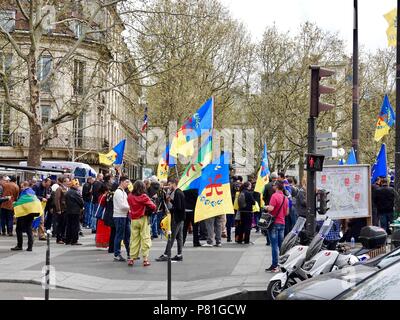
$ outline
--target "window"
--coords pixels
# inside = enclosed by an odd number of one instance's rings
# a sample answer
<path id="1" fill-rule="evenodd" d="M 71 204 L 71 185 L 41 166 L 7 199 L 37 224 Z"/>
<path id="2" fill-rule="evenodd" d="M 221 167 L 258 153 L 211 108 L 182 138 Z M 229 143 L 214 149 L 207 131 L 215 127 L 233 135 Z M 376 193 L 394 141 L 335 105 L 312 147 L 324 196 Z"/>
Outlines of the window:
<path id="1" fill-rule="evenodd" d="M 74 93 L 76 95 L 82 95 L 84 91 L 84 81 L 85 63 L 83 62 L 78 60 L 74 60 L 74 73 L 73 77 Z"/>
<path id="2" fill-rule="evenodd" d="M 2 70 L 5 74 L 9 81 L 11 74 L 12 58 L 13 58 L 12 54 L 8 53 L 0 53 L 0 70 Z M 0 77 L 0 91 L 2 88 L 2 77 Z M 10 81 L 7 82 L 10 84 Z"/>
<path id="3" fill-rule="evenodd" d="M 38 72 L 37 76 L 39 81 L 40 81 L 41 89 L 46 92 L 50 92 L 51 82 L 48 76 L 50 73 L 51 68 L 52 64 L 52 57 L 50 56 L 42 56 L 39 61 L 38 68 Z"/>
<path id="4" fill-rule="evenodd" d="M 82 35 L 83 31 L 81 22 L 77 21 L 74 21 L 73 24 L 73 31 L 75 35 L 75 37 L 80 38 Z"/>
<path id="5" fill-rule="evenodd" d="M 73 122 L 73 127 L 75 143 L 75 147 L 83 148 L 83 141 L 84 121 L 84 113 L 82 112 Z"/>
<path id="6" fill-rule="evenodd" d="M 0 107 L 0 145 L 2 146 L 9 145 L 10 143 L 9 134 L 10 136 L 10 108 L 9 106 L 5 104 L 1 104 Z"/>
<path id="7" fill-rule="evenodd" d="M 49 105 L 42 105 L 41 108 L 41 117 L 42 123 L 43 125 L 49 123 L 51 119 L 51 106 Z"/>
<path id="8" fill-rule="evenodd" d="M 0 25 L 5 31 L 10 32 L 14 31 L 15 29 L 15 12 L 13 11 L 4 10 L 0 10 Z"/>

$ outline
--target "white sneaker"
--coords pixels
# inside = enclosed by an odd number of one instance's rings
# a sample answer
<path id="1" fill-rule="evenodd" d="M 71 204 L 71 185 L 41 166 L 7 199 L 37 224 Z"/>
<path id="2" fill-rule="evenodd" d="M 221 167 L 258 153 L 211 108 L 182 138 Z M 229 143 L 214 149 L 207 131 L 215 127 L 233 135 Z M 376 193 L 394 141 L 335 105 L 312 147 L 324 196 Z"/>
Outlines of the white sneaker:
<path id="1" fill-rule="evenodd" d="M 201 247 L 213 247 L 213 245 L 206 243 L 201 245 L 203 246 Z"/>

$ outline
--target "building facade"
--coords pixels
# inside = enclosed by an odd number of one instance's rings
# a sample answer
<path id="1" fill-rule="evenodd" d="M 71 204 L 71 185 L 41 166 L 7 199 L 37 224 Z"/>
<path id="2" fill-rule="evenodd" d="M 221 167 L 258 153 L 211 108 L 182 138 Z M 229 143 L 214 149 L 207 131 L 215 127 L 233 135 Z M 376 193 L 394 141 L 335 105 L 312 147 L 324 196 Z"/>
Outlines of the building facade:
<path id="1" fill-rule="evenodd" d="M 141 108 L 140 104 L 141 88 L 137 82 L 130 81 L 130 77 L 135 71 L 135 65 L 122 35 L 124 27 L 115 6 L 104 8 L 96 16 L 91 25 L 92 29 L 102 31 L 86 33 L 87 24 L 80 23 L 84 16 L 91 16 L 96 9 L 96 1 L 71 1 L 72 6 L 67 10 L 63 7 L 48 7 L 42 8 L 47 15 L 43 22 L 44 33 L 40 42 L 40 55 L 38 59 L 37 77 L 40 82 L 40 113 L 42 125 L 50 122 L 69 110 L 73 113 L 77 110 L 81 111 L 75 120 L 62 123 L 51 129 L 51 138 L 46 141 L 42 160 L 58 160 L 82 162 L 89 164 L 98 171 L 108 171 L 108 167 L 101 166 L 98 161 L 98 152 L 106 153 L 122 139 L 126 139 L 126 145 L 124 161 L 124 170 L 132 178 L 140 177 L 139 153 L 141 149 L 137 125 Z M 0 164 L 16 164 L 27 159 L 29 143 L 29 128 L 26 116 L 5 104 L 4 89 L 0 82 Z M 22 61 L 11 45 L 7 43 L 7 39 L 0 34 L 1 47 L 0 52 L 0 66 L 8 76 L 11 100 L 19 102 L 22 106 L 29 99 L 29 89 L 23 80 L 27 72 Z M 10 5 L 0 7 L 0 25 L 15 39 L 22 51 L 29 49 L 30 41 L 27 22 L 18 8 Z M 50 77 L 51 72 L 79 41 L 79 45 L 62 67 Z M 57 24 L 63 17 L 71 17 L 69 23 Z M 82 33 L 87 34 L 81 43 Z"/>

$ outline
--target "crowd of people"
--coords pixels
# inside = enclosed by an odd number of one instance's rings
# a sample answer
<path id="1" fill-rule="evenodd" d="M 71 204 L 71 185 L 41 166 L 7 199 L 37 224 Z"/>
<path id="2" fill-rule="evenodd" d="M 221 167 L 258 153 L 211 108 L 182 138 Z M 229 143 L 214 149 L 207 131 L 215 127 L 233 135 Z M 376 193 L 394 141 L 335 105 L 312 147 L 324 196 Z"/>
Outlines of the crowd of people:
<path id="1" fill-rule="evenodd" d="M 251 177 L 246 183 L 241 176 L 232 176 L 230 183 L 234 212 L 216 216 L 200 222 L 194 223 L 195 209 L 198 194 L 196 190 L 187 190 L 183 191 L 178 188 L 179 180 L 171 178 L 167 181 L 159 181 L 156 176 L 143 180 L 132 181 L 118 171 L 116 175 L 106 174 L 98 174 L 96 178 L 90 177 L 81 187 L 78 180 L 65 176 L 59 176 L 56 181 L 46 178 L 40 181 L 34 179 L 22 182 L 18 187 L 16 177 L 0 177 L 0 186 L 1 230 L 3 236 L 12 236 L 14 222 L 13 203 L 24 194 L 33 194 L 45 205 L 44 214 L 35 228 L 31 223 L 39 215 L 34 212 L 28 216 L 16 219 L 17 245 L 11 250 L 22 250 L 22 231 L 28 234 L 28 251 L 32 251 L 35 230 L 39 240 L 46 240 L 46 230 L 50 230 L 58 245 L 80 245 L 79 237 L 83 236 L 82 228 L 90 229 L 95 234 L 97 247 L 108 248 L 108 252 L 114 254 L 114 261 L 125 262 L 131 267 L 136 260 L 143 259 L 143 266 L 150 266 L 149 255 L 153 240 L 163 235 L 160 225 L 167 212 L 171 214 L 171 247 L 166 247 L 164 253 L 155 261 L 166 261 L 171 254 L 171 250 L 176 240 L 177 252 L 172 261 L 182 261 L 184 248 L 188 233 L 192 234 L 193 247 L 221 247 L 223 239 L 245 245 L 251 245 L 251 232 L 254 228 L 256 233 L 263 232 L 266 238 L 266 245 L 271 246 L 272 256 L 272 265 L 265 271 L 278 272 L 279 249 L 285 236 L 295 224 L 299 216 L 306 217 L 307 211 L 306 196 L 307 188 L 305 176 L 299 185 L 295 178 L 286 176 L 282 173 L 271 173 L 269 182 L 262 193 L 255 192 L 256 179 Z M 394 189 L 388 185 L 386 178 L 380 178 L 372 187 L 373 223 L 381 226 L 389 232 L 389 225 L 393 219 L 393 211 L 395 196 Z M 340 240 L 352 237 L 363 225 L 361 218 L 353 221 L 334 221 L 335 226 L 327 237 L 328 244 L 332 247 Z M 273 225 L 268 231 L 262 230 L 257 225 L 263 210 L 269 212 L 275 217 Z M 126 255 L 122 252 L 121 243 L 124 244 Z M 342 229 L 344 235 L 339 234 Z"/>

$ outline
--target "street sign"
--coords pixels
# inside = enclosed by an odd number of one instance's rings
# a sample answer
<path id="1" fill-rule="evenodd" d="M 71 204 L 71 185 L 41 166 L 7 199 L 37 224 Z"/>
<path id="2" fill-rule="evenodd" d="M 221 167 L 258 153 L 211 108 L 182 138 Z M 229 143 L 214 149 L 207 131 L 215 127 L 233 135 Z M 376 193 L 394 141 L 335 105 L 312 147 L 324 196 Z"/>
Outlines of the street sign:
<path id="1" fill-rule="evenodd" d="M 329 132 L 327 133 L 317 133 L 317 141 L 324 140 L 333 139 L 337 139 L 338 135 L 337 136 L 337 132 Z"/>
<path id="2" fill-rule="evenodd" d="M 338 146 L 338 144 L 337 140 L 328 140 L 318 141 L 317 139 L 317 149 L 322 149 L 336 147 Z"/>
<path id="3" fill-rule="evenodd" d="M 317 147 L 317 152 L 322 155 L 323 155 L 327 158 L 336 158 L 338 157 L 338 153 L 336 148 L 324 149 L 318 149 Z"/>

